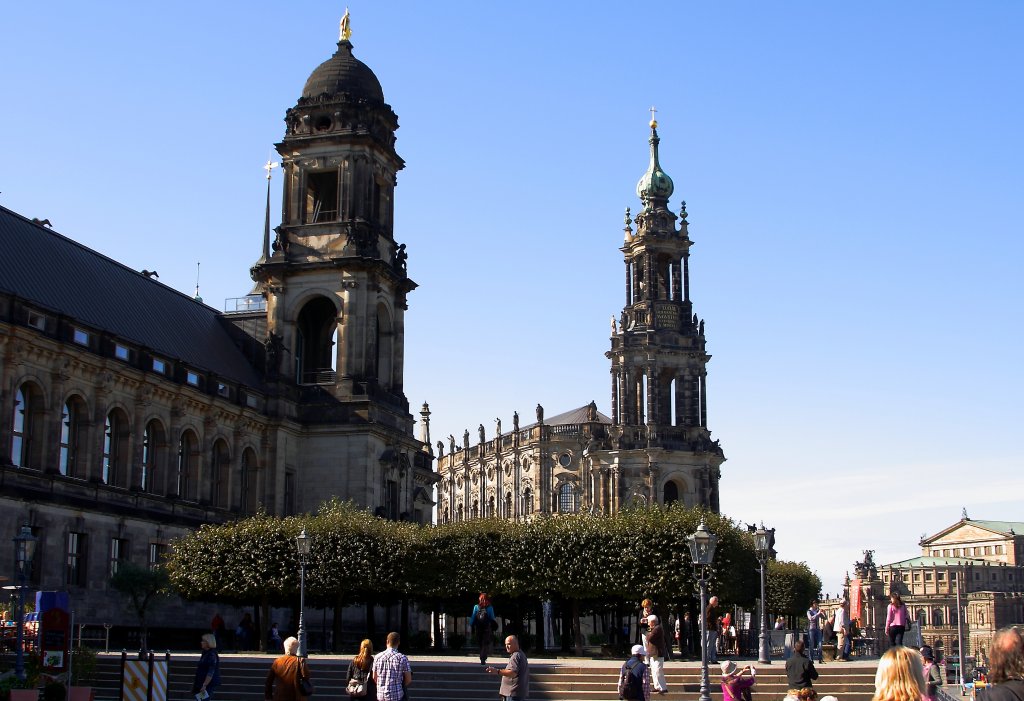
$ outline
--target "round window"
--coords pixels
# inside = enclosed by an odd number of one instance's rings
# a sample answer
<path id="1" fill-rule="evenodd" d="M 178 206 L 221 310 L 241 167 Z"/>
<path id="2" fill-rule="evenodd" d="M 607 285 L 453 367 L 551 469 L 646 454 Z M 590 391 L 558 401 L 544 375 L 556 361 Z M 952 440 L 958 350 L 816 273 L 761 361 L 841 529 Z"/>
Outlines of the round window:
<path id="1" fill-rule="evenodd" d="M 568 467 L 571 462 L 571 456 L 567 453 L 563 453 L 559 458 L 559 464 L 564 467 Z"/>

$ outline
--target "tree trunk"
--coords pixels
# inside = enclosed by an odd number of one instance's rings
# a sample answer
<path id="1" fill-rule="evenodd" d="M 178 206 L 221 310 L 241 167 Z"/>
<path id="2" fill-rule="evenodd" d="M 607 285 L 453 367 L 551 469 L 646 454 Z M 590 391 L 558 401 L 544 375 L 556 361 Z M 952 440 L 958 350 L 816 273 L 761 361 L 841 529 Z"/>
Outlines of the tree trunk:
<path id="1" fill-rule="evenodd" d="M 332 652 L 337 653 L 341 651 L 342 647 L 343 625 L 344 599 L 344 595 L 338 591 L 333 611 L 332 626 Z"/>
<path id="2" fill-rule="evenodd" d="M 580 623 L 579 602 L 577 598 L 572 598 L 572 633 L 574 640 L 575 655 L 579 656 L 583 656 L 583 643 Z"/>
<path id="3" fill-rule="evenodd" d="M 543 600 L 537 600 L 535 609 L 536 627 L 535 650 L 538 652 L 544 652 L 545 632 L 544 609 L 544 604 Z"/>

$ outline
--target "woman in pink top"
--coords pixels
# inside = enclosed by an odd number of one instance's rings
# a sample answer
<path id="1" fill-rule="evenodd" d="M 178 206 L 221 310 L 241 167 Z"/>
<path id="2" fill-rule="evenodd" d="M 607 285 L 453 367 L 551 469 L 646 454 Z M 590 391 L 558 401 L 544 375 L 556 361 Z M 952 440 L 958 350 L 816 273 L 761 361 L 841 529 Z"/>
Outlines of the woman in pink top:
<path id="1" fill-rule="evenodd" d="M 885 631 L 889 637 L 891 646 L 902 646 L 904 634 L 909 624 L 909 614 L 906 606 L 898 593 L 894 592 L 890 594 L 890 603 L 887 608 Z"/>
<path id="2" fill-rule="evenodd" d="M 756 684 L 756 671 L 754 667 L 750 666 L 738 668 L 734 661 L 729 660 L 721 663 L 722 675 L 721 687 L 724 701 L 741 701 L 744 690 L 748 689 Z M 749 672 L 749 677 L 743 676 Z"/>

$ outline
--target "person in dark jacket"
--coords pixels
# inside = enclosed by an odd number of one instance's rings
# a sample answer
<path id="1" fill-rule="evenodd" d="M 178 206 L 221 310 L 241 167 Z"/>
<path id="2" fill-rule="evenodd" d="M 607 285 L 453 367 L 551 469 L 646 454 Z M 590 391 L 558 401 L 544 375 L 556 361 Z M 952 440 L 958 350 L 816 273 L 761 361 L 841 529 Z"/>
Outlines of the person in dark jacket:
<path id="1" fill-rule="evenodd" d="M 363 685 L 365 692 L 364 696 L 369 699 L 376 700 L 376 688 L 372 676 L 372 665 L 374 660 L 372 643 L 370 639 L 365 639 L 361 642 L 358 654 L 349 664 L 346 683 L 346 689 L 349 693 L 350 698 L 360 698 L 351 694 L 351 688 L 354 681 Z"/>
<path id="2" fill-rule="evenodd" d="M 648 628 L 646 648 L 650 662 L 650 666 L 654 689 L 659 694 L 667 693 L 667 684 L 664 671 L 664 664 L 669 648 L 663 625 L 660 622 L 658 616 L 652 614 L 647 617 Z"/>
<path id="3" fill-rule="evenodd" d="M 805 655 L 805 644 L 802 639 L 795 642 L 793 649 L 793 653 L 785 665 L 789 689 L 793 691 L 812 688 L 812 681 L 819 676 L 812 661 Z"/>
<path id="4" fill-rule="evenodd" d="M 214 690 L 220 685 L 219 658 L 216 648 L 217 646 L 215 634 L 209 633 L 203 635 L 201 639 L 202 652 L 199 659 L 191 691 L 192 696 L 200 695 L 204 698 L 212 699 Z"/>

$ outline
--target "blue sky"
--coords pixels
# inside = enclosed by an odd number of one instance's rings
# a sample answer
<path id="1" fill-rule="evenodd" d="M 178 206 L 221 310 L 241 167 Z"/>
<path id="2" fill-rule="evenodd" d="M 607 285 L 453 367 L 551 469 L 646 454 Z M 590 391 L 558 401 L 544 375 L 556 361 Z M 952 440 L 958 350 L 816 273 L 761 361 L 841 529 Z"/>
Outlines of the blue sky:
<path id="1" fill-rule="evenodd" d="M 709 351 L 709 424 L 727 454 L 722 481 L 722 511 L 736 519 L 777 526 L 780 556 L 809 562 L 832 593 L 866 547 L 883 563 L 915 555 L 919 537 L 955 522 L 964 506 L 973 517 L 1024 521 L 1021 428 L 1022 174 L 1022 4 L 1016 2 L 718 3 L 654 2 L 632 7 L 603 2 L 437 3 L 350 3 L 355 54 L 375 71 L 400 121 L 397 149 L 407 162 L 396 193 L 396 238 L 408 245 L 410 274 L 418 283 L 407 316 L 406 392 L 413 406 L 431 403 L 433 440 L 519 413 L 529 417 L 539 401 L 551 415 L 594 401 L 609 412 L 608 321 L 623 305 L 622 210 L 638 207 L 634 185 L 647 166 L 648 107 L 657 106 L 663 167 L 675 180 L 674 210 L 685 198 L 692 223 L 691 296 L 706 325 Z M 4 102 L 0 122 L 6 165 L 0 177 L 0 205 L 51 221 L 57 230 L 134 268 L 156 268 L 164 283 L 190 294 L 201 262 L 201 294 L 212 307 L 248 292 L 262 237 L 265 162 L 309 73 L 333 53 L 342 6 L 324 2 L 176 3 L 72 3 L 61 0 L 0 9 Z M 279 221 L 277 181 L 272 216 Z"/>

